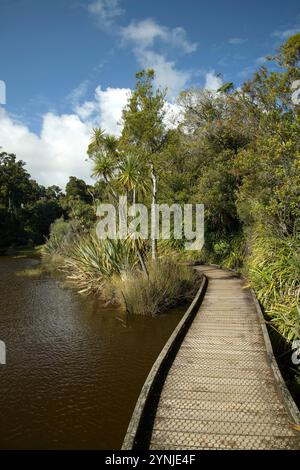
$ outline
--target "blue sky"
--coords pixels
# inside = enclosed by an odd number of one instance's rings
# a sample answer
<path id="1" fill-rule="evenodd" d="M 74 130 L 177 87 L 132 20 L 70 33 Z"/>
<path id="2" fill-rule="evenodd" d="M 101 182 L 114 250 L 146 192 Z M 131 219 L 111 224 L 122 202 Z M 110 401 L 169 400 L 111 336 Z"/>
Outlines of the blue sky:
<path id="1" fill-rule="evenodd" d="M 120 132 L 117 123 L 121 110 L 134 83 L 134 72 L 144 67 L 154 67 L 157 71 L 157 82 L 168 87 L 168 99 L 172 104 L 180 90 L 190 86 L 217 88 L 222 81 L 233 81 L 237 86 L 251 76 L 254 70 L 290 35 L 300 30 L 300 5 L 298 0 L 237 1 L 233 0 L 198 1 L 194 0 L 68 0 L 0 0 L 1 27 L 0 32 L 0 79 L 5 81 L 7 90 L 6 105 L 0 108 L 0 145 L 8 151 L 13 151 L 26 162 L 33 176 L 45 184 L 58 182 L 63 185 L 69 173 L 88 178 L 89 170 L 84 161 L 85 148 L 91 127 L 95 124 L 104 126 L 109 132 Z"/>

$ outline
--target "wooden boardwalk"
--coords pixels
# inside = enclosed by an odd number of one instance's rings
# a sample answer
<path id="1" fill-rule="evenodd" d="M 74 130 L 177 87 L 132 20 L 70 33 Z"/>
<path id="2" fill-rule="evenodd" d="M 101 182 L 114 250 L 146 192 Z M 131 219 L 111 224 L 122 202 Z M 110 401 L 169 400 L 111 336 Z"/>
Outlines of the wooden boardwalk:
<path id="1" fill-rule="evenodd" d="M 213 267 L 200 267 L 208 279 L 208 287 L 202 303 L 180 347 L 167 375 L 159 398 L 148 446 L 154 450 L 217 449 L 300 449 L 300 433 L 293 429 L 292 423 L 298 422 L 299 413 L 283 382 L 274 359 L 262 317 L 257 308 L 257 302 L 250 290 L 244 287 L 244 281 L 231 272 Z"/>

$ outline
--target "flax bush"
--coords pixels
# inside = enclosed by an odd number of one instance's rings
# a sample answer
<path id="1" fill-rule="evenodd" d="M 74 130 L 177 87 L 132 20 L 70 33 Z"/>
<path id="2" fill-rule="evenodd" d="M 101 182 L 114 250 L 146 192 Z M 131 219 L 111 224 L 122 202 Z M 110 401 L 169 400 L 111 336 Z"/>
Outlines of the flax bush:
<path id="1" fill-rule="evenodd" d="M 256 235 L 252 242 L 251 254 L 248 259 L 246 267 L 249 280 L 270 319 L 272 325 L 289 341 L 300 338 L 300 314 L 299 310 L 300 300 L 300 232 L 295 230 L 293 234 L 281 237 L 269 235 L 262 232 Z"/>
<path id="2" fill-rule="evenodd" d="M 132 245 L 123 240 L 99 240 L 96 236 L 90 235 L 77 240 L 74 244 L 69 254 L 65 259 L 62 269 L 66 274 L 66 278 L 68 282 L 77 288 L 80 293 L 89 294 L 95 292 L 106 298 L 109 291 L 112 296 L 111 290 L 109 286 L 114 275 L 121 275 L 122 272 L 129 271 L 137 264 L 137 257 Z"/>

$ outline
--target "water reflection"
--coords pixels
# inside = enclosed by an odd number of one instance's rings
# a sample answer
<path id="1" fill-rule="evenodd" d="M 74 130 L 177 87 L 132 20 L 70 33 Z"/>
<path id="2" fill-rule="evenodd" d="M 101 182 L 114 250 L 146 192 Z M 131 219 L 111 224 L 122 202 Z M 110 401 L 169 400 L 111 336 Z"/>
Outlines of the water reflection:
<path id="1" fill-rule="evenodd" d="M 182 315 L 183 309 L 158 318 L 128 317 L 120 310 L 106 307 L 94 298 L 84 298 L 70 290 L 62 288 L 58 280 L 44 274 L 30 277 L 19 274 L 22 270 L 35 267 L 39 263 L 37 259 L 0 257 L 0 339 L 6 342 L 7 352 L 7 365 L 0 365 L 1 394 L 0 399 L 1 414 L 0 419 L 1 434 L 0 449 L 61 449 L 65 448 L 80 449 L 116 449 L 120 446 L 139 392 L 152 364 Z"/>

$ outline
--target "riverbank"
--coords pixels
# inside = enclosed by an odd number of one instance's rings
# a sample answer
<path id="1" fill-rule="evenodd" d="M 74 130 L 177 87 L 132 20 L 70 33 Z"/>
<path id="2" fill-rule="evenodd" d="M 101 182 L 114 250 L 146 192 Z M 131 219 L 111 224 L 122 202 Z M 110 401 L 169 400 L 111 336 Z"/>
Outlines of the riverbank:
<path id="1" fill-rule="evenodd" d="M 0 256 L 10 256 L 17 257 L 15 256 L 22 257 L 37 257 L 42 255 L 42 250 L 44 245 L 38 245 L 33 247 L 31 246 L 12 246 L 5 248 L 0 249 Z"/>

